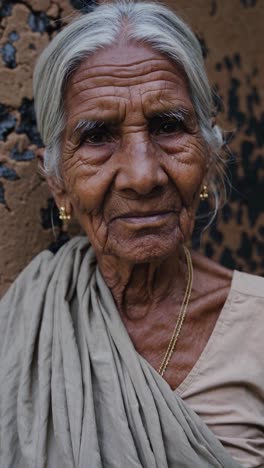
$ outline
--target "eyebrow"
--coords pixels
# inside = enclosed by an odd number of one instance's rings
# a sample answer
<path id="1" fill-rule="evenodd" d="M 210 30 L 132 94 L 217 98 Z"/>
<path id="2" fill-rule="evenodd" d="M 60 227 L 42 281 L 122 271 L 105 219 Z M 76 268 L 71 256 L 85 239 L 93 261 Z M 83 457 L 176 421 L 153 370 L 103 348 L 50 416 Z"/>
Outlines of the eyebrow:
<path id="1" fill-rule="evenodd" d="M 102 121 L 100 122 L 91 120 L 83 119 L 77 122 L 77 123 L 74 127 L 71 134 L 72 136 L 76 134 L 77 133 L 83 133 L 83 131 L 88 131 L 92 130 L 98 126 L 98 125 L 100 126 L 104 124 L 104 122 Z"/>
<path id="2" fill-rule="evenodd" d="M 158 118 L 159 119 L 170 118 L 174 118 L 182 121 L 186 119 L 186 118 L 190 118 L 194 117 L 194 113 L 189 109 L 181 106 L 179 107 L 172 108 L 165 111 L 160 111 L 162 112 L 156 111 L 148 113 L 147 113 L 146 117 L 150 120 Z"/>
<path id="3" fill-rule="evenodd" d="M 176 119 L 179 121 L 183 121 L 194 117 L 194 113 L 188 109 L 184 107 L 178 107 L 163 111 L 155 111 L 147 113 L 145 116 L 149 122 L 150 121 L 155 119 L 159 119 L 172 118 Z M 83 134 L 84 132 L 88 132 L 96 128 L 104 127 L 102 126 L 107 125 L 117 125 L 121 123 L 117 119 L 113 119 L 109 118 L 104 120 L 95 120 L 83 119 L 78 121 L 71 132 L 71 136 L 73 136 L 77 133 Z"/>

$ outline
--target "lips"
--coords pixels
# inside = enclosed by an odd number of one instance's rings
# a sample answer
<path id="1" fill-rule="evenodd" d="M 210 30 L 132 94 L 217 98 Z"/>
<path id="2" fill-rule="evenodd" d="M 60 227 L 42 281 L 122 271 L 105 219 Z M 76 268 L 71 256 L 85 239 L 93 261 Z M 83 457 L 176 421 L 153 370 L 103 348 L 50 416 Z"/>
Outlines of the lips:
<path id="1" fill-rule="evenodd" d="M 118 221 L 122 223 L 128 224 L 141 227 L 148 227 L 146 226 L 153 227 L 158 227 L 166 222 L 171 215 L 177 215 L 175 211 L 131 211 L 133 212 L 128 212 L 119 216 L 117 216 L 111 221 Z"/>

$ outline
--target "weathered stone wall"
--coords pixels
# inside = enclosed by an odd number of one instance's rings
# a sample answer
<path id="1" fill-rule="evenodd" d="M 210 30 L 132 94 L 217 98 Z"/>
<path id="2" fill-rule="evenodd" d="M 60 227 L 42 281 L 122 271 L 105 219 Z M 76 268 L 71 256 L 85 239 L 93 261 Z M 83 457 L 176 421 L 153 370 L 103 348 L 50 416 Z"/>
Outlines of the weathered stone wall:
<path id="1" fill-rule="evenodd" d="M 211 83 L 222 98 L 222 102 L 217 100 L 219 111 L 218 122 L 228 131 L 236 132 L 229 147 L 234 155 L 228 168 L 235 188 L 229 196 L 229 202 L 219 214 L 217 220 L 208 230 L 195 245 L 200 242 L 200 250 L 231 268 L 235 267 L 259 274 L 264 274 L 264 192 L 263 188 L 264 160 L 263 156 L 264 138 L 264 65 L 263 44 L 264 0 L 196 0 L 192 2 L 185 0 L 167 0 L 168 4 L 176 9 L 193 27 L 202 43 L 207 67 Z M 80 0 L 32 0 L 14 1 L 0 0 L 0 220 L 0 294 L 4 292 L 22 268 L 41 250 L 50 246 L 55 247 L 51 218 L 60 243 L 64 238 L 54 206 L 44 182 L 37 172 L 37 164 L 34 156 L 41 143 L 35 124 L 32 96 L 32 73 L 37 56 L 59 29 L 88 2 Z M 73 223 L 71 230 L 73 234 L 79 231 Z"/>

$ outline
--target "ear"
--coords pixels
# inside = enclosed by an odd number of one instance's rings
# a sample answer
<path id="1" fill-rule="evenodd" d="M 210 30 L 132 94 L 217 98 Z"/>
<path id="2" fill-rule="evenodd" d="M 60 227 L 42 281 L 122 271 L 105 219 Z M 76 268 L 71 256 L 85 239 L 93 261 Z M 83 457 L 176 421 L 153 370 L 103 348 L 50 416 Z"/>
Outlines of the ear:
<path id="1" fill-rule="evenodd" d="M 45 148 L 43 147 L 41 148 L 37 148 L 35 155 L 38 161 L 38 171 L 40 175 L 41 176 L 45 178 L 44 163 L 44 158 Z"/>
<path id="2" fill-rule="evenodd" d="M 214 114 L 211 118 L 211 128 L 214 128 L 216 124 L 216 117 Z"/>
<path id="3" fill-rule="evenodd" d="M 37 150 L 36 155 L 38 159 L 38 168 L 40 173 L 45 179 L 54 198 L 57 206 L 59 208 L 63 206 L 67 214 L 71 215 L 72 208 L 67 191 L 66 192 L 65 186 L 63 180 L 56 176 L 52 176 L 46 175 L 46 172 L 44 168 L 44 157 L 45 149 L 41 148 Z"/>
<path id="4" fill-rule="evenodd" d="M 55 200 L 58 210 L 60 207 L 64 207 L 67 214 L 71 216 L 72 208 L 68 194 L 65 188 L 63 180 L 62 180 L 56 176 L 46 176 L 46 180 L 50 190 Z"/>

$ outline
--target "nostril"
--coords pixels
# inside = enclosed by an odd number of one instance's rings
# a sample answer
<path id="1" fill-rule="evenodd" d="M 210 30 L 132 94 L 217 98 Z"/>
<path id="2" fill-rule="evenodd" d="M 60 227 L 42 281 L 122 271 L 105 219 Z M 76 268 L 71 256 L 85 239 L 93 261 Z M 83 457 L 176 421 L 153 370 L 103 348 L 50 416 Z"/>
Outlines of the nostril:
<path id="1" fill-rule="evenodd" d="M 151 198 L 161 196 L 164 192 L 164 186 L 158 186 L 160 185 L 153 187 L 152 189 L 146 196 Z"/>
<path id="2" fill-rule="evenodd" d="M 145 193 L 140 193 L 136 190 L 132 189 L 124 189 L 120 191 L 113 189 L 112 192 L 114 193 L 118 193 L 118 194 L 122 193 L 122 197 L 125 198 L 132 200 L 137 200 L 145 198 L 143 200 L 157 198 L 163 195 L 165 191 L 165 188 L 161 186 L 157 186 L 155 187 L 154 187 L 149 191 Z"/>

